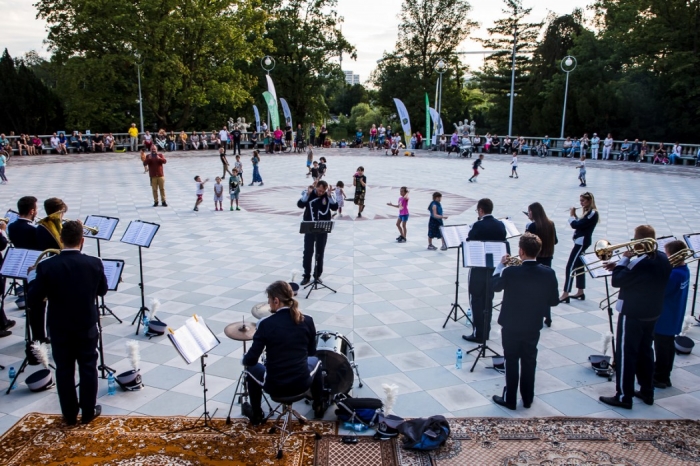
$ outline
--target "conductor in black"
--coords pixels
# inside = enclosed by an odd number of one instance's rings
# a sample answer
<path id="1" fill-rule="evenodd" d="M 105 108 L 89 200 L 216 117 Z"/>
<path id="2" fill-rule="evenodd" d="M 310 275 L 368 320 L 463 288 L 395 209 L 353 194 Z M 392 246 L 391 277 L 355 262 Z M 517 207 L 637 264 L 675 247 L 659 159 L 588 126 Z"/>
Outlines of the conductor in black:
<path id="1" fill-rule="evenodd" d="M 338 206 L 333 191 L 328 189 L 328 183 L 322 180 L 316 183 L 316 187 L 311 186 L 303 193 L 297 204 L 299 208 L 305 209 L 303 216 L 303 221 L 330 221 L 332 216 L 331 211 L 338 211 Z M 307 285 L 310 281 L 313 255 L 316 254 L 316 264 L 313 273 L 314 278 L 319 281 L 323 271 L 323 265 L 324 255 L 328 234 L 326 233 L 311 233 L 304 235 L 303 267 L 304 271 L 301 286 Z"/>
<path id="2" fill-rule="evenodd" d="M 101 260 L 81 253 L 84 240 L 82 223 L 78 221 L 66 221 L 61 232 L 62 249 L 61 253 L 39 263 L 35 271 L 30 272 L 29 296 L 32 301 L 48 299 L 47 322 L 51 337 L 52 352 L 56 363 L 56 377 L 59 400 L 64 420 L 70 425 L 76 424 L 78 411 L 82 412 L 81 423 L 86 424 L 101 414 L 101 407 L 96 404 L 98 381 L 97 360 L 98 328 L 97 324 L 99 319 L 96 298 L 106 294 L 108 286 Z M 75 388 L 75 367 L 77 361 L 80 379 L 79 400 Z"/>
<path id="3" fill-rule="evenodd" d="M 475 267 L 471 269 L 469 284 L 469 292 L 471 296 L 471 307 L 473 314 L 473 321 L 474 331 L 472 335 L 463 335 L 463 339 L 471 342 L 482 343 L 489 339 L 492 312 L 493 288 L 486 296 L 486 288 L 487 280 L 490 280 L 488 269 L 483 267 Z M 502 222 L 492 216 L 493 202 L 486 197 L 478 201 L 476 209 L 479 219 L 471 228 L 467 238 L 468 241 L 506 241 L 506 228 Z M 484 328 L 485 317 L 487 326 Z"/>
<path id="4" fill-rule="evenodd" d="M 557 279 L 554 271 L 550 268 L 540 264 L 536 260 L 541 248 L 541 240 L 535 235 L 526 232 L 519 240 L 519 254 L 523 265 L 506 267 L 510 256 L 504 256 L 494 272 L 493 285 L 494 291 L 504 291 L 503 300 L 498 322 L 502 327 L 502 344 L 504 352 L 506 373 L 506 385 L 504 396 L 493 395 L 494 402 L 511 410 L 516 410 L 517 393 L 519 381 L 524 408 L 529 408 L 533 403 L 538 342 L 543 319 L 550 312 L 550 308 L 559 304 Z"/>
<path id="5" fill-rule="evenodd" d="M 654 368 L 654 351 L 652 347 L 656 320 L 662 315 L 666 287 L 672 268 L 666 255 L 659 251 L 647 254 L 626 251 L 620 261 L 607 263 L 605 268 L 612 271 L 611 285 L 620 289 L 616 308 L 619 313 L 617 324 L 617 343 L 615 356 L 616 370 L 616 395 L 607 397 L 602 396 L 598 399 L 605 404 L 628 409 L 632 409 L 634 396 L 640 399 L 646 404 L 653 405 L 654 399 L 653 374 Z M 655 230 L 650 225 L 640 225 L 635 230 L 634 239 L 656 238 Z M 635 391 L 635 377 L 640 387 L 639 391 Z"/>

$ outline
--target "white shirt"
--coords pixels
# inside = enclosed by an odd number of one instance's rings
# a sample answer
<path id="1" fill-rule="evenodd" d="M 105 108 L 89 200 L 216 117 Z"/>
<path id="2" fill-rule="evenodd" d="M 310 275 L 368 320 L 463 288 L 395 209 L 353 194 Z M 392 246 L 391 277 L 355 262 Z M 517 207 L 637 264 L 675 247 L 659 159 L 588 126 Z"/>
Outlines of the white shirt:
<path id="1" fill-rule="evenodd" d="M 219 133 L 219 139 L 222 141 L 228 141 L 228 133 L 227 131 L 222 129 Z"/>
<path id="2" fill-rule="evenodd" d="M 196 184 L 196 195 L 203 195 L 204 191 L 203 184 L 203 182 L 195 182 Z"/>
<path id="3" fill-rule="evenodd" d="M 515 167 L 517 166 L 517 156 L 513 156 L 512 161 L 512 166 Z"/>
<path id="4" fill-rule="evenodd" d="M 613 142 L 613 139 L 611 138 L 606 138 L 604 141 L 604 145 L 605 147 L 609 147 L 612 146 Z"/>
<path id="5" fill-rule="evenodd" d="M 50 142 L 51 146 L 55 148 L 56 147 L 59 145 L 59 138 L 57 137 L 52 137 L 50 140 Z"/>

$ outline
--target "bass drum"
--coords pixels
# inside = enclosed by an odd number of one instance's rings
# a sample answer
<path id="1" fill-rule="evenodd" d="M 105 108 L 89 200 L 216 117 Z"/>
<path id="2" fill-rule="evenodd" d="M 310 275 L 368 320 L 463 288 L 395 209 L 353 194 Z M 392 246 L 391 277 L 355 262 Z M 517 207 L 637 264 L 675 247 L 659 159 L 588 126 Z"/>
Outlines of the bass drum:
<path id="1" fill-rule="evenodd" d="M 316 343 L 317 351 L 316 355 L 323 364 L 323 369 L 326 374 L 324 387 L 330 391 L 331 399 L 334 395 L 342 393 L 347 395 L 352 388 L 354 381 L 354 376 L 352 363 L 354 363 L 354 349 L 350 341 L 341 334 L 328 331 L 318 331 L 316 335 Z"/>

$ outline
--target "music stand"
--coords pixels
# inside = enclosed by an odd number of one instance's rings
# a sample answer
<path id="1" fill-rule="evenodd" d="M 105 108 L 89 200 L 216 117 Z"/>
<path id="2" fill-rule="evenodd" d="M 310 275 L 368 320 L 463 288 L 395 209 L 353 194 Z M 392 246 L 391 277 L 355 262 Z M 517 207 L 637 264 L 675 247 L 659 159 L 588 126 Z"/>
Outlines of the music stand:
<path id="1" fill-rule="evenodd" d="M 100 240 L 110 241 L 116 227 L 120 219 L 105 216 L 89 215 L 83 223 L 86 226 L 97 228 L 98 232 L 95 234 L 90 233 L 88 230 L 84 230 L 84 237 L 95 239 L 97 244 L 97 254 L 98 258 L 101 258 Z M 98 311 L 101 311 L 101 315 L 106 315 L 107 312 L 121 324 L 122 320 L 114 314 L 112 310 L 105 304 L 104 297 L 100 297 L 100 302 L 98 306 Z"/>
<path id="2" fill-rule="evenodd" d="M 485 281 L 485 296 L 487 301 L 484 311 L 484 317 L 482 337 L 482 342 L 476 347 L 466 352 L 468 354 L 477 351 L 476 358 L 470 370 L 472 372 L 481 357 L 486 357 L 486 350 L 490 351 L 496 356 L 501 356 L 486 344 L 486 329 L 489 323 L 490 312 L 486 312 L 489 307 L 488 298 L 491 288 L 491 275 L 493 274 L 495 257 L 501 258 L 509 253 L 509 243 L 497 241 L 469 241 L 465 240 L 462 247 L 463 251 L 463 266 L 466 268 L 485 268 L 487 277 Z"/>
<path id="3" fill-rule="evenodd" d="M 326 221 L 302 221 L 300 225 L 300 234 L 328 234 L 332 232 L 334 225 L 333 221 L 328 220 Z M 305 299 L 308 299 L 312 291 L 320 289 L 319 287 L 325 288 L 337 294 L 337 291 L 322 283 L 315 275 L 312 282 L 303 287 L 305 288 L 303 289 L 310 288 Z M 314 250 L 314 270 L 317 270 L 318 260 L 318 253 L 315 247 Z"/>
<path id="4" fill-rule="evenodd" d="M 466 318 L 470 325 L 474 327 L 473 321 L 463 309 L 459 303 L 459 283 L 460 261 L 460 254 L 462 250 L 462 242 L 467 238 L 470 229 L 469 225 L 464 224 L 460 225 L 440 226 L 440 230 L 444 241 L 448 249 L 457 249 L 456 281 L 455 284 L 455 297 L 450 311 L 442 327 L 445 328 L 448 321 L 451 319 L 456 322 L 462 318 Z M 463 314 L 458 317 L 458 310 Z"/>
<path id="5" fill-rule="evenodd" d="M 6 297 L 12 293 L 16 296 L 19 296 L 18 289 L 17 279 L 13 279 L 12 282 L 7 290 L 3 289 L 2 292 L 2 302 L 0 302 L 0 309 L 4 310 L 4 301 Z M 8 220 L 8 226 L 19 218 L 19 213 L 11 209 L 6 212 L 5 216 Z"/>
<path id="6" fill-rule="evenodd" d="M 149 311 L 145 304 L 142 252 L 142 247 L 149 248 L 155 235 L 159 229 L 160 225 L 153 223 L 136 220 L 130 222 L 120 241 L 129 244 L 138 246 L 140 281 L 139 285 L 141 300 L 141 306 L 131 325 L 137 324 L 135 335 L 138 335 L 140 326 L 145 313 Z"/>
<path id="7" fill-rule="evenodd" d="M 12 247 L 8 249 L 4 261 L 0 270 L 0 274 L 5 277 L 21 280 L 27 296 L 28 284 L 28 276 L 27 269 L 35 264 L 42 251 L 37 251 Z M 9 394 L 20 375 L 25 369 L 29 362 L 28 358 L 26 354 L 26 349 L 32 340 L 31 327 L 31 313 L 28 303 L 26 309 L 25 334 L 25 356 L 15 376 L 11 381 L 6 393 Z"/>
<path id="8" fill-rule="evenodd" d="M 104 271 L 108 285 L 108 291 L 117 291 L 118 285 L 121 280 L 121 276 L 124 268 L 124 260 L 106 259 L 101 259 L 104 267 Z M 115 374 L 115 370 L 105 364 L 104 359 L 102 331 L 101 319 L 98 318 L 99 342 L 99 351 L 100 363 L 97 368 L 102 372 L 101 378 L 106 379 L 105 370 Z M 101 297 L 103 304 L 104 302 L 104 297 Z"/>
<path id="9" fill-rule="evenodd" d="M 700 259 L 700 233 L 693 233 L 689 234 L 683 235 L 684 240 L 688 246 L 694 253 L 694 259 Z M 693 287 L 693 295 L 691 311 L 691 316 L 695 316 L 695 310 L 697 295 L 698 280 L 700 276 L 700 263 L 699 261 L 696 270 L 695 281 Z"/>
<path id="10" fill-rule="evenodd" d="M 514 238 L 523 235 L 519 231 L 510 217 L 506 217 L 504 218 L 498 219 L 503 223 L 506 228 L 507 238 L 508 239 Z"/>

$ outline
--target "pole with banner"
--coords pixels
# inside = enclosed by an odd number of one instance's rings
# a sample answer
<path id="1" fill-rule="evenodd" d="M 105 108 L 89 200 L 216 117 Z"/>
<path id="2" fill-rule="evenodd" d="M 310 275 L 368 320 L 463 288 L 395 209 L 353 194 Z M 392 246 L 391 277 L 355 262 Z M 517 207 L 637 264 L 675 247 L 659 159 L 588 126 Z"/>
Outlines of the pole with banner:
<path id="1" fill-rule="evenodd" d="M 395 105 L 396 105 L 399 117 L 402 127 L 404 133 L 404 137 L 406 148 L 410 147 L 411 131 L 410 119 L 406 108 L 404 104 L 400 99 L 394 98 Z"/>
<path id="2" fill-rule="evenodd" d="M 426 131 L 425 140 L 428 147 L 429 149 L 430 147 L 431 136 L 430 131 L 430 123 L 431 119 L 430 115 L 429 98 L 427 92 L 425 94 L 425 101 L 426 123 Z"/>
<path id="3" fill-rule="evenodd" d="M 260 115 L 258 109 L 256 105 L 253 105 L 254 114 L 255 116 L 256 128 L 256 132 L 260 132 Z"/>
<path id="4" fill-rule="evenodd" d="M 293 128 L 291 114 L 289 106 L 285 98 L 279 98 L 280 102 L 282 106 L 283 112 L 285 119 L 285 125 L 291 128 Z"/>
<path id="5" fill-rule="evenodd" d="M 263 96 L 266 102 L 268 107 L 268 111 L 271 119 L 271 126 L 270 130 L 273 131 L 280 126 L 278 108 L 276 98 L 270 92 L 266 91 L 267 92 L 263 92 Z"/>

